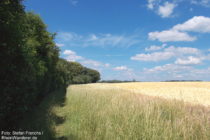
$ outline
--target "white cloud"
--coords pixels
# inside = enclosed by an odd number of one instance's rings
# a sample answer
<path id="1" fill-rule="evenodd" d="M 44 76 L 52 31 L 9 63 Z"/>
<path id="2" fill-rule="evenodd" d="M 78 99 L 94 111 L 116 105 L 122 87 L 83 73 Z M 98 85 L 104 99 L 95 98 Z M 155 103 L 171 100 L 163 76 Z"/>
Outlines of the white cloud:
<path id="1" fill-rule="evenodd" d="M 93 47 L 91 46 L 100 47 L 129 47 L 134 45 L 140 42 L 139 37 L 136 35 L 122 35 L 104 34 L 95 34 L 81 35 L 71 32 L 62 32 L 58 33 L 58 37 L 59 42 L 65 42 L 66 46 L 68 43 L 68 46 L 85 47 Z"/>
<path id="2" fill-rule="evenodd" d="M 56 46 L 61 47 L 65 46 L 65 44 L 60 43 L 56 43 Z"/>
<path id="3" fill-rule="evenodd" d="M 62 53 L 65 55 L 67 55 L 66 58 L 67 61 L 75 61 L 85 59 L 82 57 L 77 55 L 76 52 L 75 52 L 71 50 L 66 50 Z"/>
<path id="4" fill-rule="evenodd" d="M 190 47 L 179 47 L 171 46 L 169 47 L 164 49 L 164 51 L 168 52 L 172 52 L 177 56 L 188 54 L 190 54 L 199 55 L 201 52 L 199 49 Z"/>
<path id="5" fill-rule="evenodd" d="M 158 40 L 162 42 L 167 42 L 174 41 L 172 42 L 181 41 L 192 41 L 196 40 L 196 37 L 193 37 L 189 35 L 185 32 L 181 32 L 176 30 L 164 30 L 166 31 L 157 32 L 159 31 L 153 32 L 151 32 L 147 35 L 149 35 L 149 39 L 152 40 Z"/>
<path id="6" fill-rule="evenodd" d="M 171 16 L 173 12 L 173 11 L 176 6 L 175 4 L 167 2 L 165 2 L 163 6 L 159 6 L 158 10 L 158 14 L 163 18 L 166 18 Z"/>
<path id="7" fill-rule="evenodd" d="M 182 24 L 175 25 L 173 28 L 174 30 L 185 31 L 197 32 L 206 33 L 210 33 L 210 18 L 208 17 L 200 16 L 196 16 L 192 18 Z"/>
<path id="8" fill-rule="evenodd" d="M 158 61 L 167 60 L 173 57 L 180 57 L 186 55 L 192 54 L 194 55 L 198 55 L 200 54 L 200 50 L 196 49 L 198 48 L 184 47 L 177 47 L 171 46 L 169 47 L 164 49 L 163 51 L 150 53 L 144 54 L 146 53 L 136 54 L 136 55 L 131 57 L 131 60 L 144 61 L 152 61 L 156 62 Z"/>
<path id="9" fill-rule="evenodd" d="M 156 61 L 167 60 L 174 56 L 174 53 L 168 52 L 153 52 L 155 53 L 145 54 L 141 53 L 143 54 L 136 54 L 135 56 L 131 57 L 131 60 L 146 61 Z"/>
<path id="10" fill-rule="evenodd" d="M 166 1 L 165 2 L 160 0 L 147 0 L 147 8 L 154 11 L 163 18 L 171 17 L 171 16 L 173 13 L 174 9 L 177 5 L 174 3 L 178 1 L 174 0 L 174 2 L 170 2 Z"/>
<path id="11" fill-rule="evenodd" d="M 75 55 L 76 53 L 74 51 L 70 50 L 65 50 L 63 53 L 63 54 L 68 55 Z"/>
<path id="12" fill-rule="evenodd" d="M 163 49 L 166 45 L 167 47 L 167 44 L 163 44 L 160 46 L 153 45 L 144 49 L 146 50 L 144 51 L 155 51 Z"/>
<path id="13" fill-rule="evenodd" d="M 146 67 L 141 74 L 144 75 L 145 78 L 143 79 L 147 80 L 147 79 L 159 81 L 170 80 L 206 80 L 209 78 L 205 75 L 210 75 L 210 67 L 208 68 L 201 69 L 197 69 L 193 67 L 190 65 L 186 65 L 170 64 L 166 64 L 161 66 L 156 66 L 152 68 L 147 69 Z"/>
<path id="14" fill-rule="evenodd" d="M 175 62 L 175 64 L 182 65 L 196 65 L 201 63 L 203 61 L 201 59 L 196 57 L 190 56 L 188 57 L 186 58 L 188 59 L 184 59 L 178 58 Z"/>
<path id="15" fill-rule="evenodd" d="M 147 8 L 152 9 L 150 10 L 154 9 L 155 3 L 158 1 L 156 0 L 146 0 L 148 1 Z"/>
<path id="16" fill-rule="evenodd" d="M 113 70 L 118 71 L 123 71 L 128 70 L 127 66 L 119 66 L 114 68 L 113 69 Z"/>
<path id="17" fill-rule="evenodd" d="M 152 32 L 149 33 L 148 36 L 150 40 L 158 40 L 162 42 L 179 41 L 193 41 L 197 39 L 196 37 L 192 36 L 191 36 L 186 32 L 193 32 L 206 33 L 210 33 L 210 18 L 208 17 L 200 16 L 196 16 L 192 18 L 181 24 L 178 24 L 174 26 L 170 29 L 159 32 L 158 31 Z"/>
<path id="18" fill-rule="evenodd" d="M 154 11 L 155 13 L 159 15 L 163 18 L 171 17 L 173 15 L 174 11 L 174 9 L 184 2 L 188 2 L 192 4 L 199 5 L 210 8 L 210 0 L 147 0 L 147 2 L 146 7 L 150 10 Z M 189 7 L 191 12 L 193 9 L 190 7 Z M 190 4 L 189 6 L 191 6 Z"/>

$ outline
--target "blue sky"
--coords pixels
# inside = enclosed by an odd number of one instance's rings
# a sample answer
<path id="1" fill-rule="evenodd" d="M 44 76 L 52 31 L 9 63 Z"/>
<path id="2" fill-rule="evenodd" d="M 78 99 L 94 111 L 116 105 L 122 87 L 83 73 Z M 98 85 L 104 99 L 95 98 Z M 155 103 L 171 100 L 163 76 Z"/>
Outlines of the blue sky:
<path id="1" fill-rule="evenodd" d="M 67 59 L 69 61 L 76 61 L 86 66 L 100 71 L 102 80 L 120 79 L 118 80 L 130 80 L 134 79 L 142 81 L 186 80 L 210 80 L 210 0 L 102 0 L 28 0 L 24 2 L 27 11 L 33 11 L 41 16 L 41 17 L 47 25 L 50 32 L 56 32 L 57 34 L 55 41 L 60 48 L 60 57 Z"/>

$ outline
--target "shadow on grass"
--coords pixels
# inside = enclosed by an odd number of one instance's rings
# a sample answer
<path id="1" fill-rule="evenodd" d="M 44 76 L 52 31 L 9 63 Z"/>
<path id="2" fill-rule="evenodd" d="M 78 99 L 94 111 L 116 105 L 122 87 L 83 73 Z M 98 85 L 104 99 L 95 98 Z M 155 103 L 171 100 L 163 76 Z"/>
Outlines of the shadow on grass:
<path id="1" fill-rule="evenodd" d="M 51 111 L 54 106 L 61 106 L 61 107 L 65 105 L 66 93 L 66 89 L 63 88 L 56 91 L 46 97 L 45 98 L 37 107 L 33 112 L 26 115 L 24 119 L 20 122 L 19 129 L 19 131 L 28 131 L 39 132 L 43 132 L 43 135 L 38 136 L 38 140 L 52 140 L 57 139 L 61 140 L 65 140 L 68 139 L 64 137 L 56 138 L 55 131 L 55 126 L 60 124 L 64 123 L 65 119 L 65 118 L 58 116 Z"/>

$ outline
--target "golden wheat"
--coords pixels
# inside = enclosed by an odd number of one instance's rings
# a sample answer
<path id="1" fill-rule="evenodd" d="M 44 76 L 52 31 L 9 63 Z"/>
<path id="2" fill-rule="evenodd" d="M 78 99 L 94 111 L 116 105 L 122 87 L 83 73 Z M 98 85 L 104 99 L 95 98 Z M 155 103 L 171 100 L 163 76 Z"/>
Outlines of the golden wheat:
<path id="1" fill-rule="evenodd" d="M 97 88 L 97 90 L 101 89 L 118 89 L 122 90 L 122 89 L 132 93 L 137 93 L 152 96 L 164 98 L 169 99 L 173 99 L 182 100 L 182 101 L 191 103 L 196 104 L 201 104 L 206 106 L 210 106 L 210 82 L 135 82 L 131 83 L 122 83 L 106 84 L 102 83 L 94 84 L 90 84 L 86 85 L 86 88 L 90 88 L 93 89 Z"/>

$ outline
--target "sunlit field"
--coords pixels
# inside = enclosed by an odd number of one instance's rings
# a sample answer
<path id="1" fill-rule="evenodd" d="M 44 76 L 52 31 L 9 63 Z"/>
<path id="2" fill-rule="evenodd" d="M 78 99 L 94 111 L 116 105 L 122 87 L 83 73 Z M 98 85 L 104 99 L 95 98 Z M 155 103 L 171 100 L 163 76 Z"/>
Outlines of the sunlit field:
<path id="1" fill-rule="evenodd" d="M 125 90 L 129 92 L 134 93 L 142 94 L 152 96 L 156 96 L 169 99 L 176 99 L 181 100 L 195 104 L 200 104 L 208 106 L 210 106 L 210 82 L 135 82 L 133 83 L 125 83 L 107 84 L 103 84 L 91 85 L 87 85 L 91 88 L 95 88 L 116 89 Z"/>
<path id="2" fill-rule="evenodd" d="M 62 123 L 53 125 L 57 138 L 67 139 L 94 140 L 172 140 L 210 140 L 210 110 L 208 106 L 210 103 L 210 83 L 204 82 L 185 82 L 171 83 L 167 82 L 153 83 L 131 83 L 109 84 L 99 84 L 75 85 L 69 86 L 66 96 L 66 100 L 63 106 L 59 106 L 53 107 L 51 111 L 56 114 L 60 118 L 64 118 Z"/>

